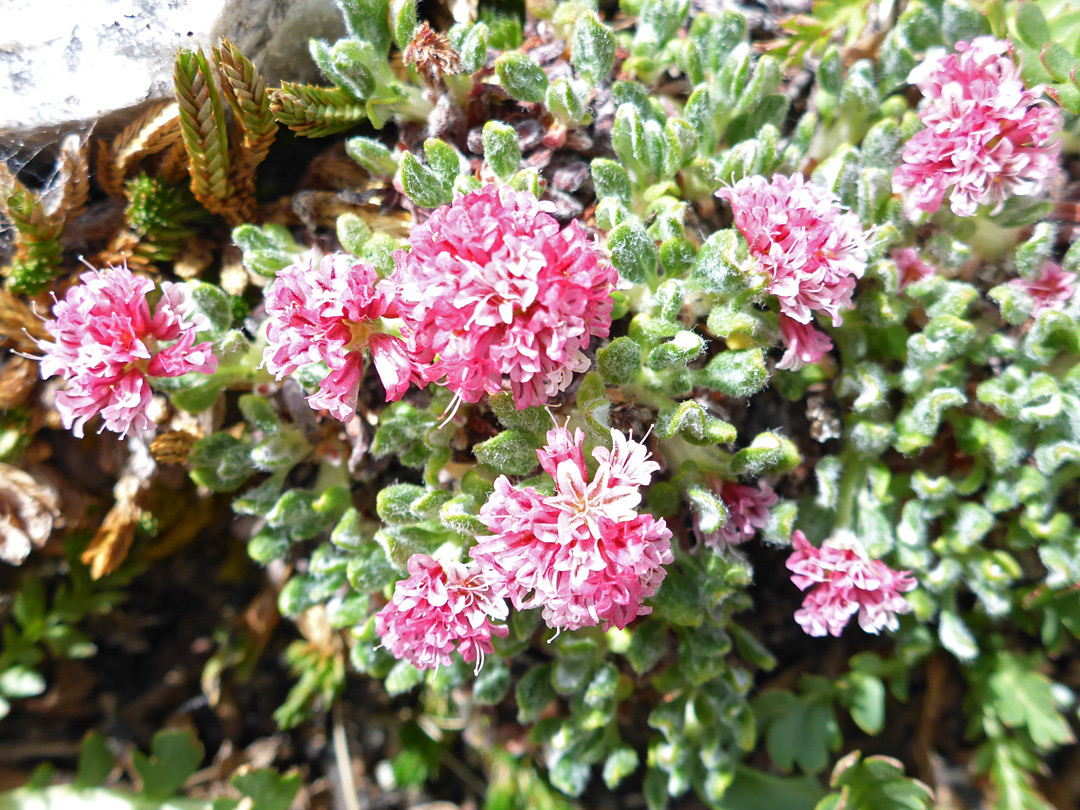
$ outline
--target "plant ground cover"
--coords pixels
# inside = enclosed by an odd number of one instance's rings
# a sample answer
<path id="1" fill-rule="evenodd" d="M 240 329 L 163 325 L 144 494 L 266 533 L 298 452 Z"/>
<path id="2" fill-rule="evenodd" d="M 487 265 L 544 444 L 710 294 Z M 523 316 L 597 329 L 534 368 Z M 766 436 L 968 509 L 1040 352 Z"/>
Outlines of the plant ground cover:
<path id="1" fill-rule="evenodd" d="M 528 2 L 525 7 L 341 0 L 347 36 L 310 47 L 326 84 L 269 86 L 235 45 L 176 55 L 176 103 L 157 105 L 111 139 L 66 138 L 52 156 L 0 171 L 0 209 L 11 226 L 0 305 L 0 729 L 0 807 L 255 808 L 716 808 L 720 810 L 1041 810 L 1080 807 L 1075 765 L 1080 621 L 1080 320 L 1076 142 L 1080 18 L 1064 3 L 821 2 L 800 10 L 667 0 Z"/>

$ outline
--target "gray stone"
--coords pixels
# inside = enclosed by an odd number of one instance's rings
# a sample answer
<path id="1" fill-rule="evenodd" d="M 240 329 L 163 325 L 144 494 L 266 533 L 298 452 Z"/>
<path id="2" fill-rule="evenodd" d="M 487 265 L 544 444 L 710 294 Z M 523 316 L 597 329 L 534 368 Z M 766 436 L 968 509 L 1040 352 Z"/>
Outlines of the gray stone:
<path id="1" fill-rule="evenodd" d="M 314 81 L 318 75 L 307 48 L 311 36 L 336 40 L 345 30 L 334 0 L 0 0 L 0 141 L 7 151 L 55 142 L 65 132 L 97 126 L 99 136 L 119 128 L 147 103 L 172 96 L 172 70 L 176 51 L 181 47 L 210 49 L 222 34 L 231 38 L 245 55 L 252 59 L 271 85 L 283 80 Z"/>

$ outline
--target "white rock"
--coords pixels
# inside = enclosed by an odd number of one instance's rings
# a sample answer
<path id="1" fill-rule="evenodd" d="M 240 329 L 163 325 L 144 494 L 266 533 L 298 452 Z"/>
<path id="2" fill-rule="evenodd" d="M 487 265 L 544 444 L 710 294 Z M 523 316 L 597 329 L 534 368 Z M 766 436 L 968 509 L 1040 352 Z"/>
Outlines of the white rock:
<path id="1" fill-rule="evenodd" d="M 87 128 L 94 122 L 151 101 L 172 96 L 173 59 L 179 47 L 210 49 L 222 34 L 230 37 L 247 57 L 252 59 L 272 85 L 282 79 L 312 81 L 318 76 L 307 49 L 309 37 L 323 37 L 333 41 L 345 31 L 333 0 L 0 0 L 0 140 L 18 146 L 55 140 L 62 131 Z"/>

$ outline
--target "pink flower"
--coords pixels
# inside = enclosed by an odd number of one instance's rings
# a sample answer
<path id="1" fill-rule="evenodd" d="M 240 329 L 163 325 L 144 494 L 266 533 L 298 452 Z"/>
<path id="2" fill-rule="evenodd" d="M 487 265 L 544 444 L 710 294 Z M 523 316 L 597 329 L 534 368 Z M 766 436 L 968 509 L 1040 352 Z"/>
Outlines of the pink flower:
<path id="1" fill-rule="evenodd" d="M 197 314 L 186 287 L 164 281 L 161 286 L 162 295 L 152 315 L 147 296 L 156 286 L 150 279 L 132 274 L 126 267 L 113 267 L 81 274 L 80 279 L 53 308 L 54 319 L 44 325 L 54 341 L 38 344 L 44 353 L 41 363 L 42 379 L 60 375 L 68 385 L 56 395 L 56 405 L 64 425 L 81 438 L 85 423 L 100 412 L 106 429 L 125 435 L 130 430 L 143 434 L 155 427 L 147 412 L 152 396 L 149 377 L 175 377 L 191 372 L 213 373 L 218 366 L 209 342 L 195 344 L 196 332 L 210 328 L 205 316 Z"/>
<path id="2" fill-rule="evenodd" d="M 831 339 L 824 333 L 814 328 L 811 323 L 802 324 L 781 313 L 778 318 L 781 335 L 786 351 L 780 361 L 776 364 L 776 368 L 796 371 L 808 364 L 816 363 L 834 347 Z"/>
<path id="3" fill-rule="evenodd" d="M 1039 195 L 1058 172 L 1059 141 L 1052 136 L 1061 130 L 1062 118 L 1055 108 L 1039 105 L 1044 88 L 1025 89 L 1018 66 L 1009 55 L 1009 44 L 987 36 L 956 44 L 956 53 L 931 56 L 911 72 L 908 82 L 918 86 L 924 98 L 918 114 L 925 127 L 906 143 L 902 164 L 894 174 L 894 187 L 907 195 L 908 206 L 927 212 L 937 211 L 948 191 L 951 209 L 957 216 L 974 216 L 980 205 L 993 205 L 996 213 L 1011 196 Z"/>
<path id="4" fill-rule="evenodd" d="M 1043 265 L 1041 277 L 1034 279 L 1018 278 L 1010 281 L 1009 285 L 1019 288 L 1032 297 L 1033 301 L 1032 316 L 1036 316 L 1046 310 L 1062 308 L 1071 300 L 1077 289 L 1077 274 L 1066 272 L 1057 264 L 1047 260 Z"/>
<path id="5" fill-rule="evenodd" d="M 727 547 L 740 544 L 752 538 L 756 532 L 767 524 L 770 515 L 769 508 L 777 503 L 778 499 L 772 489 L 767 484 L 760 484 L 755 487 L 742 485 L 734 482 L 724 481 L 719 483 L 718 494 L 729 512 L 725 524 L 715 531 L 701 534 L 704 543 L 717 552 Z"/>
<path id="6" fill-rule="evenodd" d="M 810 636 L 840 635 L 851 617 L 858 612 L 860 626 L 867 632 L 877 634 L 883 629 L 895 630 L 899 627 L 897 615 L 910 612 L 911 606 L 901 594 L 913 590 L 917 584 L 908 572 L 895 572 L 881 561 L 869 559 L 859 540 L 849 533 L 826 540 L 820 549 L 809 544 L 803 532 L 795 531 L 793 537 L 794 551 L 787 561 L 787 568 L 792 572 L 792 581 L 801 590 L 809 589 L 801 609 L 794 614 L 796 620 Z"/>
<path id="7" fill-rule="evenodd" d="M 731 188 L 723 189 L 716 194 L 731 203 L 736 227 L 748 242 L 751 254 L 769 278 L 768 291 L 778 299 L 781 313 L 802 324 L 810 324 L 813 312 L 820 311 L 831 315 L 834 325 L 841 325 L 840 308 L 850 308 L 856 279 L 862 276 L 867 262 L 867 241 L 857 216 L 843 211 L 837 197 L 828 190 L 803 180 L 801 174 L 790 177 L 775 175 L 770 183 L 760 176 L 745 178 Z"/>
<path id="8" fill-rule="evenodd" d="M 936 268 L 922 261 L 919 250 L 912 247 L 893 250 L 891 256 L 898 270 L 898 291 L 902 291 L 908 285 L 922 280 L 936 274 Z"/>
<path id="9" fill-rule="evenodd" d="M 474 565 L 438 561 L 424 554 L 413 554 L 407 564 L 409 577 L 397 583 L 392 599 L 375 617 L 375 626 L 384 646 L 398 659 L 407 660 L 420 670 L 452 664 L 451 653 L 456 649 L 467 663 L 476 662 L 475 672 L 480 672 L 485 656 L 493 652 L 491 636 L 506 637 L 509 629 L 504 625 L 494 625 L 492 621 L 504 621 L 509 613 L 504 600 L 494 595 Z"/>
<path id="10" fill-rule="evenodd" d="M 670 550 L 671 533 L 663 521 L 635 511 L 640 501 L 639 487 L 648 484 L 659 465 L 649 459 L 646 447 L 612 429 L 613 450 L 598 448 L 592 453 L 599 466 L 590 483 L 583 453 L 584 433 L 557 427 L 548 432 L 548 445 L 537 452 L 542 466 L 555 480 L 556 495 L 544 496 L 531 487 L 515 488 L 504 475 L 495 481 L 495 491 L 481 510 L 480 517 L 493 535 L 479 538 L 470 553 L 490 580 L 520 609 L 542 606 L 544 619 L 550 627 L 571 630 L 598 624 L 623 628 L 636 617 L 652 611 L 641 603 L 655 593 L 666 574 L 663 566 L 674 560 Z"/>
<path id="11" fill-rule="evenodd" d="M 324 362 L 330 371 L 321 383 L 319 391 L 308 397 L 309 404 L 315 409 L 325 409 L 342 422 L 350 421 L 354 415 L 363 368 L 363 348 L 368 348 L 387 393 L 387 401 L 401 399 L 413 376 L 413 367 L 401 339 L 382 333 L 381 319 L 393 301 L 372 266 L 344 253 L 321 256 L 314 252 L 299 262 L 281 270 L 266 297 L 268 347 L 264 350 L 264 365 L 278 380 L 309 363 Z"/>
<path id="12" fill-rule="evenodd" d="M 609 335 L 612 307 L 611 292 L 617 276 L 576 220 L 562 230 L 545 205 L 526 192 L 516 192 L 490 185 L 480 191 L 456 198 L 453 204 L 437 209 L 424 224 L 414 227 L 410 237 L 411 251 L 395 253 L 397 268 L 392 277 L 398 299 L 404 335 L 426 381 L 440 382 L 468 403 L 500 390 L 508 378 L 517 408 L 540 404 L 569 385 L 574 372 L 584 371 L 590 364 L 584 353 L 592 337 Z"/>

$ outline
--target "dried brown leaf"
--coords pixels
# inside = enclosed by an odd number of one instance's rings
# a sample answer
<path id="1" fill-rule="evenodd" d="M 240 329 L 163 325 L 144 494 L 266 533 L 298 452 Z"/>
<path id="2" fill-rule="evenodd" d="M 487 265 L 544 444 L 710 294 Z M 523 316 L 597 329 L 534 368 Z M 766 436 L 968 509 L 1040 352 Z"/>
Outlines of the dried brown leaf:
<path id="1" fill-rule="evenodd" d="M 111 145 L 104 141 L 96 142 L 95 166 L 95 177 L 100 188 L 113 199 L 124 200 L 125 196 L 123 181 L 123 175 L 120 171 L 114 157 L 114 151 Z"/>
<path id="2" fill-rule="evenodd" d="M 37 341 L 49 339 L 49 333 L 45 330 L 43 319 L 32 311 L 29 306 L 16 296 L 5 290 L 0 290 L 0 343 L 6 343 L 21 351 L 29 353 L 38 351 Z"/>
<path id="3" fill-rule="evenodd" d="M 65 137 L 61 143 L 56 173 L 40 197 L 46 213 L 54 220 L 71 221 L 85 211 L 89 190 L 89 145 L 77 134 L 73 133 Z"/>
<path id="4" fill-rule="evenodd" d="M 136 528 L 143 511 L 131 500 L 122 499 L 116 502 L 105 518 L 90 544 L 84 551 L 80 558 L 83 563 L 89 566 L 92 579 L 96 580 L 116 570 L 125 560 L 133 542 Z"/>
<path id="5" fill-rule="evenodd" d="M 186 280 L 197 277 L 213 264 L 217 244 L 211 240 L 195 237 L 186 241 L 173 262 L 173 272 L 179 277 Z"/>
<path id="6" fill-rule="evenodd" d="M 425 20 L 416 27 L 412 40 L 406 48 L 402 57 L 404 64 L 408 65 L 413 64 L 431 87 L 443 87 L 443 76 L 460 73 L 463 67 L 460 57 L 451 45 L 448 36 L 434 31 Z"/>
<path id="7" fill-rule="evenodd" d="M 33 548 L 40 548 L 46 543 L 60 515 L 59 498 L 55 489 L 21 470 L 6 464 L 0 464 L 0 560 L 13 565 L 20 565 L 27 557 Z"/>
<path id="8" fill-rule="evenodd" d="M 154 107 L 132 125 L 123 131 L 113 143 L 114 159 L 122 176 L 126 177 L 131 169 L 142 159 L 160 152 L 181 140 L 179 109 L 175 102 L 163 102 Z"/>
<path id="9" fill-rule="evenodd" d="M 199 437 L 196 433 L 185 430 L 170 430 L 158 434 L 150 444 L 150 452 L 157 461 L 166 464 L 185 464 L 195 442 Z"/>
<path id="10" fill-rule="evenodd" d="M 173 144 L 161 154 L 160 160 L 154 173 L 169 185 L 177 184 L 188 176 L 188 156 L 182 140 Z"/>
<path id="11" fill-rule="evenodd" d="M 0 366 L 0 410 L 9 410 L 23 405 L 39 379 L 37 362 L 29 358 L 16 355 L 9 359 Z"/>

